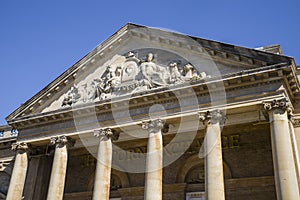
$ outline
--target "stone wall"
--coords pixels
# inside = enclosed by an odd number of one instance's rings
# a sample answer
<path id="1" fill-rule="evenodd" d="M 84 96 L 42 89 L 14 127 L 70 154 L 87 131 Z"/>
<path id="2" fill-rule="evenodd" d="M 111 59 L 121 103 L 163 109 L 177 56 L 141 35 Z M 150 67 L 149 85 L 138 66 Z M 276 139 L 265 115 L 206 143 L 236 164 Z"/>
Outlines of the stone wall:
<path id="1" fill-rule="evenodd" d="M 226 195 L 227 199 L 275 199 L 275 190 L 273 174 L 272 154 L 270 140 L 269 128 L 268 124 L 260 125 L 255 125 L 242 125 L 229 127 L 225 127 L 222 132 L 223 136 L 222 139 L 225 181 Z M 164 167 L 163 179 L 164 189 L 164 199 L 185 199 L 185 192 L 195 192 L 204 191 L 204 176 L 200 174 L 204 171 L 204 161 L 198 158 L 196 149 L 199 149 L 203 139 L 203 132 L 200 130 L 193 143 L 187 152 L 169 166 Z M 91 196 L 93 187 L 95 166 L 96 159 L 85 150 L 84 149 L 71 153 L 69 160 L 65 191 L 66 198 L 71 195 L 88 195 L 83 192 L 90 191 L 88 196 Z M 143 189 L 145 181 L 145 174 L 141 173 L 128 173 L 112 170 L 112 177 L 111 186 L 113 189 L 111 192 L 111 197 L 122 197 L 122 199 L 143 199 Z M 133 149 L 146 150 L 145 141 L 136 143 L 142 146 L 132 145 Z M 125 187 L 120 177 L 126 178 L 129 185 Z M 164 143 L 168 143 L 172 136 L 166 136 Z M 172 148 L 169 153 L 176 153 L 176 148 Z M 82 197 L 83 200 L 90 197 Z M 178 184 L 183 184 L 179 188 Z M 181 177 L 185 177 L 183 181 Z"/>

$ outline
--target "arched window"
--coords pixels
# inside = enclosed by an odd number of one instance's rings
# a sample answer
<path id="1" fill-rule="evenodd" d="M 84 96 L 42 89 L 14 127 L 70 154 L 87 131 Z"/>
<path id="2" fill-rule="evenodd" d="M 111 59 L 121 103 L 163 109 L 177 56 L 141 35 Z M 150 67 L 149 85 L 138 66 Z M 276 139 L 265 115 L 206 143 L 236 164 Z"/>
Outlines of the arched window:
<path id="1" fill-rule="evenodd" d="M 204 159 L 200 159 L 197 154 L 195 154 L 187 159 L 180 169 L 177 174 L 176 181 L 178 183 L 204 183 Z M 231 178 L 231 171 L 229 167 L 226 162 L 223 161 L 223 166 L 224 178 L 227 179 Z"/>

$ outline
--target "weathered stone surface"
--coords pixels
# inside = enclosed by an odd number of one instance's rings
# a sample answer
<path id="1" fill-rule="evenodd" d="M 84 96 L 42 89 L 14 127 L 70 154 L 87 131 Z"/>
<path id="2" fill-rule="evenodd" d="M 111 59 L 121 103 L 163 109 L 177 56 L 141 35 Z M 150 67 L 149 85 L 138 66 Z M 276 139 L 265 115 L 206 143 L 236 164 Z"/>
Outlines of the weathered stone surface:
<path id="1" fill-rule="evenodd" d="M 206 133 L 204 141 L 204 155 L 199 154 L 199 157 L 205 158 L 205 182 L 206 186 L 205 190 L 206 194 L 206 198 L 212 200 L 220 200 L 225 199 L 224 177 L 223 170 L 222 146 L 221 141 L 221 125 L 224 125 L 226 116 L 222 111 L 218 110 L 212 110 L 214 111 L 209 111 L 203 114 L 200 113 L 199 118 L 202 121 L 206 122 Z"/>
<path id="2" fill-rule="evenodd" d="M 93 199 L 93 189 L 95 199 L 121 198 L 129 200 L 146 198 L 155 199 L 185 199 L 188 192 L 204 192 L 210 182 L 205 180 L 205 173 L 212 175 L 204 167 L 205 161 L 199 154 L 205 145 L 205 125 L 211 126 L 211 132 L 222 132 L 221 137 L 217 137 L 217 152 L 212 147 L 212 166 L 222 170 L 213 180 L 219 179 L 214 187 L 224 179 L 226 199 L 276 199 L 282 195 L 281 191 L 288 193 L 295 189 L 300 182 L 299 178 L 288 184 L 280 184 L 285 182 L 282 177 L 289 179 L 289 172 L 278 173 L 278 167 L 300 166 L 296 158 L 300 151 L 299 139 L 300 111 L 298 72 L 293 59 L 282 55 L 264 52 L 273 50 L 269 48 L 259 50 L 245 48 L 135 25 L 128 24 L 51 83 L 44 89 L 24 104 L 7 118 L 8 122 L 19 131 L 18 142 L 27 142 L 39 150 L 31 154 L 26 181 L 26 187 L 23 192 L 25 199 L 58 199 Z M 6 170 L 12 165 L 12 153 L 7 149 L 14 137 L 7 138 L 9 131 L 4 131 L 5 138 L 1 138 L 1 125 L 0 128 L 0 166 Z M 209 123 L 199 123 L 198 113 L 216 109 L 227 111 L 225 125 L 217 113 L 211 114 Z M 5 171 L 5 178 L 0 168 L 0 182 L 4 184 L 0 191 L 0 198 L 6 195 L 6 183 L 9 176 Z M 65 135 L 76 140 L 74 147 L 67 153 L 66 138 L 57 138 L 58 135 Z M 107 130 L 107 128 L 120 132 L 119 140 L 113 143 L 109 140 L 118 138 L 112 131 L 98 131 L 95 135 L 101 137 L 99 149 L 99 140 L 93 136 L 95 130 Z M 163 127 L 161 122 L 147 125 L 143 122 L 159 118 L 167 123 Z M 145 173 L 146 167 L 151 167 L 155 165 L 159 170 Z M 276 100 L 288 97 L 291 108 L 287 110 L 287 101 L 282 102 Z M 101 194 L 96 194 L 98 187 L 105 188 L 105 197 Z M 54 148 L 48 144 L 51 137 L 54 143 L 62 142 Z M 287 126 L 286 119 L 293 119 L 294 124 Z M 282 134 L 277 134 L 279 129 L 280 133 L 291 134 L 289 139 Z M 98 160 L 105 159 L 104 166 L 96 160 L 98 154 Z M 134 166 L 129 173 L 125 166 Z M 283 157 L 283 164 L 275 164 Z M 223 195 L 215 193 L 218 200 Z M 299 177 L 300 169 L 297 174 L 292 177 Z M 213 127 L 222 121 L 221 126 Z M 160 153 L 151 155 L 154 150 Z M 96 170 L 97 165 L 104 169 Z M 279 111 L 289 112 L 281 115 Z M 261 103 L 265 103 L 266 112 Z M 144 162 L 136 164 L 138 159 Z M 112 162 L 112 170 L 108 164 Z M 140 173 L 132 173 L 136 170 Z"/>
<path id="3" fill-rule="evenodd" d="M 52 167 L 51 175 L 50 180 L 47 197 L 47 200 L 62 200 L 63 198 L 65 184 L 65 180 L 67 168 L 68 152 L 67 148 L 70 141 L 67 137 L 63 136 L 58 136 L 60 137 L 55 137 L 51 138 L 51 142 L 54 146 L 55 144 L 55 149 Z"/>
<path id="4" fill-rule="evenodd" d="M 145 200 L 149 200 L 153 199 L 162 200 L 162 188 L 163 166 L 163 150 L 162 131 L 161 131 L 164 126 L 164 121 L 160 119 L 155 119 L 157 120 L 152 120 L 148 122 L 143 123 L 142 127 L 149 132 L 148 141 L 147 152 L 145 176 Z"/>
<path id="5" fill-rule="evenodd" d="M 288 119 L 288 115 L 290 110 L 287 104 L 286 98 L 278 100 L 274 100 L 270 103 L 264 103 L 264 107 L 268 112 L 270 121 L 272 146 L 274 169 L 274 174 L 276 186 L 276 190 L 277 198 L 282 199 L 299 199 L 300 197 L 298 182 L 298 175 L 295 166 L 295 162 L 293 150 L 293 146 L 291 136 Z"/>

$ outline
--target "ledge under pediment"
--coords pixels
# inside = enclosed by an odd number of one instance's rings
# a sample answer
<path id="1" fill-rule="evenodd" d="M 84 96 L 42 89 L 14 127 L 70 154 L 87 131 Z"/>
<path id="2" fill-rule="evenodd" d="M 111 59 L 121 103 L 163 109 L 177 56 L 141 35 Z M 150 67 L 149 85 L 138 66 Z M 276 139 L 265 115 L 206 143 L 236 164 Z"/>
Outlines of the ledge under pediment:
<path id="1" fill-rule="evenodd" d="M 64 110 L 74 105 L 99 102 L 130 95 L 139 94 L 146 92 L 155 92 L 157 88 L 172 88 L 187 84 L 191 85 L 201 83 L 212 80 L 219 77 L 235 77 L 236 74 L 270 66 L 281 65 L 289 66 L 293 62 L 291 58 L 284 56 L 236 46 L 156 29 L 131 24 L 127 24 L 108 39 L 75 64 L 55 80 L 6 118 L 11 123 L 28 117 L 51 112 Z M 224 81 L 225 86 L 232 85 L 234 81 Z M 255 76 L 251 76 L 250 80 L 254 81 L 261 78 Z M 153 55 L 152 61 L 147 60 L 149 53 Z M 236 83 L 238 84 L 246 80 L 241 80 Z M 298 80 L 293 82 L 296 83 L 296 92 Z"/>

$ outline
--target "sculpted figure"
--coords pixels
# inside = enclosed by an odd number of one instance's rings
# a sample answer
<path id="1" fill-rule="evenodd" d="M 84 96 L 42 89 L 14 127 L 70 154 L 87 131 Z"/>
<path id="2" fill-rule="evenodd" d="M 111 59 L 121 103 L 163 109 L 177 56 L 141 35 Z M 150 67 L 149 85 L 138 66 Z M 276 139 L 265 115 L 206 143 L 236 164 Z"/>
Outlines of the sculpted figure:
<path id="1" fill-rule="evenodd" d="M 119 70 L 112 69 L 114 68 L 112 66 L 108 66 L 107 69 L 107 73 L 105 79 L 105 86 L 104 91 L 108 93 L 112 91 L 113 87 L 120 84 L 120 75 Z M 116 75 L 116 70 L 117 72 L 117 73 Z"/>
<path id="2" fill-rule="evenodd" d="M 79 93 L 78 88 L 74 86 L 75 87 L 71 87 L 71 88 L 67 93 L 67 94 L 62 103 L 62 106 L 70 105 L 70 106 L 75 103 L 80 99 L 81 95 Z"/>
<path id="3" fill-rule="evenodd" d="M 197 76 L 197 73 L 193 66 L 191 64 L 187 64 L 187 66 L 186 64 L 184 68 L 185 72 L 185 75 L 186 79 L 190 79 L 195 76 Z"/>
<path id="4" fill-rule="evenodd" d="M 102 79 L 94 79 L 91 84 L 90 90 L 89 90 L 88 94 L 88 98 L 91 100 L 93 100 L 97 98 L 100 98 L 101 94 L 104 93 L 104 84 Z"/>
<path id="5" fill-rule="evenodd" d="M 77 100 L 83 102 L 87 102 L 88 100 L 88 96 L 87 83 L 83 84 L 80 88 L 79 86 L 79 90 L 80 98 Z"/>
<path id="6" fill-rule="evenodd" d="M 129 52 L 126 57 L 126 59 L 124 63 L 122 65 L 121 72 L 122 70 L 121 78 L 121 82 L 128 82 L 135 81 L 140 70 L 139 65 L 141 62 L 141 60 L 137 58 L 135 54 L 133 52 Z"/>
<path id="7" fill-rule="evenodd" d="M 165 69 L 157 65 L 153 62 L 154 56 L 151 52 L 147 56 L 146 61 L 142 62 L 141 67 L 142 72 L 144 76 L 151 84 L 161 85 L 166 85 L 165 77 L 164 77 L 166 73 Z"/>
<path id="8" fill-rule="evenodd" d="M 131 51 L 127 53 L 126 58 L 136 58 L 136 56 L 134 52 Z"/>
<path id="9" fill-rule="evenodd" d="M 175 62 L 173 62 L 169 65 L 170 75 L 169 79 L 170 83 L 174 83 L 183 82 L 183 78 L 180 72 L 179 73 L 178 64 Z"/>

